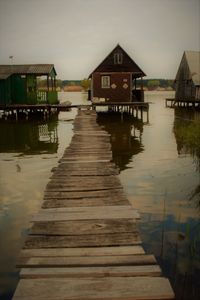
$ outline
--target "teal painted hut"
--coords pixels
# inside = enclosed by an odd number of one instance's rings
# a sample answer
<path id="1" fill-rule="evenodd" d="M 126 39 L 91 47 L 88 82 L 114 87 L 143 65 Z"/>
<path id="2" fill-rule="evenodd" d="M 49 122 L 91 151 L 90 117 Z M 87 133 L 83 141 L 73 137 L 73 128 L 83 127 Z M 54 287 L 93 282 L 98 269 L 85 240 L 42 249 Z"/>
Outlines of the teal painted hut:
<path id="1" fill-rule="evenodd" d="M 58 97 L 56 89 L 56 72 L 53 64 L 35 64 L 31 65 L 0 65 L 0 105 L 21 104 L 54 104 L 58 103 Z M 42 90 L 39 90 L 37 84 L 38 78 L 42 77 L 43 79 L 44 75 L 46 80 L 46 89 Z"/>

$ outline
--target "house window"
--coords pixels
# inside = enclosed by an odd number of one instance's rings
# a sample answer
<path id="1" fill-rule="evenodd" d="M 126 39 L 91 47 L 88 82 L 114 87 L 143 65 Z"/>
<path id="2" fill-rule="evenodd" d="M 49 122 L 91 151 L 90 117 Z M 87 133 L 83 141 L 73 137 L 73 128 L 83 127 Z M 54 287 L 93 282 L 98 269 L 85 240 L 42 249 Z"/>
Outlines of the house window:
<path id="1" fill-rule="evenodd" d="M 104 88 L 110 88 L 110 76 L 101 76 L 101 87 Z"/>
<path id="2" fill-rule="evenodd" d="M 123 60 L 123 54 L 120 52 L 116 53 L 114 53 L 114 64 L 122 64 Z"/>

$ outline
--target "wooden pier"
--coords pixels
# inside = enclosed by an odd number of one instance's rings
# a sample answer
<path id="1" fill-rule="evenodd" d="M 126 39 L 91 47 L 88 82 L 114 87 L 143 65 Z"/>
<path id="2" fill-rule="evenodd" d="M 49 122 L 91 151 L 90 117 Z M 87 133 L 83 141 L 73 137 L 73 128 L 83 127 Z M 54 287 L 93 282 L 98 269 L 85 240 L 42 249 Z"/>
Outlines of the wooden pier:
<path id="1" fill-rule="evenodd" d="M 65 151 L 57 167 L 53 168 L 51 177 L 44 194 L 44 198 L 41 209 L 32 219 L 32 227 L 21 252 L 18 265 L 21 269 L 19 283 L 13 297 L 14 300 L 62 300 L 111 299 L 136 300 L 174 299 L 174 294 L 168 279 L 164 278 L 154 256 L 144 251 L 137 227 L 139 216 L 138 212 L 134 209 L 128 201 L 118 177 L 118 170 L 112 161 L 112 154 L 109 134 L 101 129 L 96 122 L 96 112 L 91 109 L 79 109 L 77 116 L 74 121 L 74 135 L 70 145 Z"/>
<path id="2" fill-rule="evenodd" d="M 200 101 L 198 100 L 179 100 L 172 98 L 166 98 L 165 101 L 165 106 L 168 107 L 174 108 L 175 107 L 181 107 L 200 108 Z"/>
<path id="3" fill-rule="evenodd" d="M 139 119 L 143 120 L 144 111 L 146 114 L 146 118 L 147 124 L 149 121 L 149 102 L 99 102 L 97 103 L 90 103 L 82 105 L 78 104 L 51 104 L 38 104 L 32 105 L 22 104 L 4 105 L 0 105 L 0 112 L 2 111 L 4 113 L 6 120 L 9 115 L 14 115 L 15 120 L 18 120 L 20 113 L 28 115 L 32 113 L 40 113 L 45 116 L 47 116 L 54 112 L 67 111 L 71 110 L 73 108 L 79 108 L 77 109 L 86 108 L 96 110 L 100 107 L 106 108 L 111 111 L 120 112 L 121 114 L 126 113 L 135 117 Z"/>

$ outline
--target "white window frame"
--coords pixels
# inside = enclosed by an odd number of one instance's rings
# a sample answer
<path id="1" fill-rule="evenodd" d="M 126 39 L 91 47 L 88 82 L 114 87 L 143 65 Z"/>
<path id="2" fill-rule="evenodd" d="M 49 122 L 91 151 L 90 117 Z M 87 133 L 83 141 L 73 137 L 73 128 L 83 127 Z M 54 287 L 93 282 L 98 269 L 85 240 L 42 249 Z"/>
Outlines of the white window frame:
<path id="1" fill-rule="evenodd" d="M 119 52 L 115 52 L 117 53 L 114 53 L 114 64 L 122 64 L 123 62 L 123 53 Z"/>
<path id="2" fill-rule="evenodd" d="M 110 88 L 110 76 L 108 75 L 105 75 L 101 76 L 101 88 Z"/>

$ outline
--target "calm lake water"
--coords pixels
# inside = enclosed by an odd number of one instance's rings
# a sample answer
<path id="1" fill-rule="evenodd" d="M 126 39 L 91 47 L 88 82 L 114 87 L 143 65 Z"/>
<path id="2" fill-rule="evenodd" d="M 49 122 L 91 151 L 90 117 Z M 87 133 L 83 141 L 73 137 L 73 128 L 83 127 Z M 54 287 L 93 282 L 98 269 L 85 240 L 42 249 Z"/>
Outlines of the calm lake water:
<path id="1" fill-rule="evenodd" d="M 165 108 L 164 98 L 173 96 L 172 92 L 147 92 L 145 96 L 147 101 L 153 102 L 150 106 L 149 124 L 124 116 L 123 121 L 121 116 L 104 114 L 98 115 L 98 123 L 110 133 L 114 160 L 120 170 L 120 178 L 130 202 L 141 212 L 141 220 L 139 227 L 144 247 L 147 253 L 153 253 L 161 265 L 164 275 L 170 278 L 173 287 L 176 293 L 176 299 L 199 299 L 200 291 L 200 143 L 200 112 L 188 111 L 181 109 L 175 109 Z M 76 114 L 76 109 L 69 112 L 63 112 L 47 121 L 36 120 L 6 121 L 0 120 L 0 279 L 0 299 L 10 300 L 18 282 L 18 271 L 15 267 L 16 260 L 30 227 L 31 215 L 40 208 L 45 187 L 49 179 L 51 168 L 57 165 L 59 159 L 70 142 L 72 136 L 73 120 Z M 60 99 L 64 101 L 69 100 L 73 103 L 86 103 L 86 94 L 78 93 L 60 93 Z"/>

